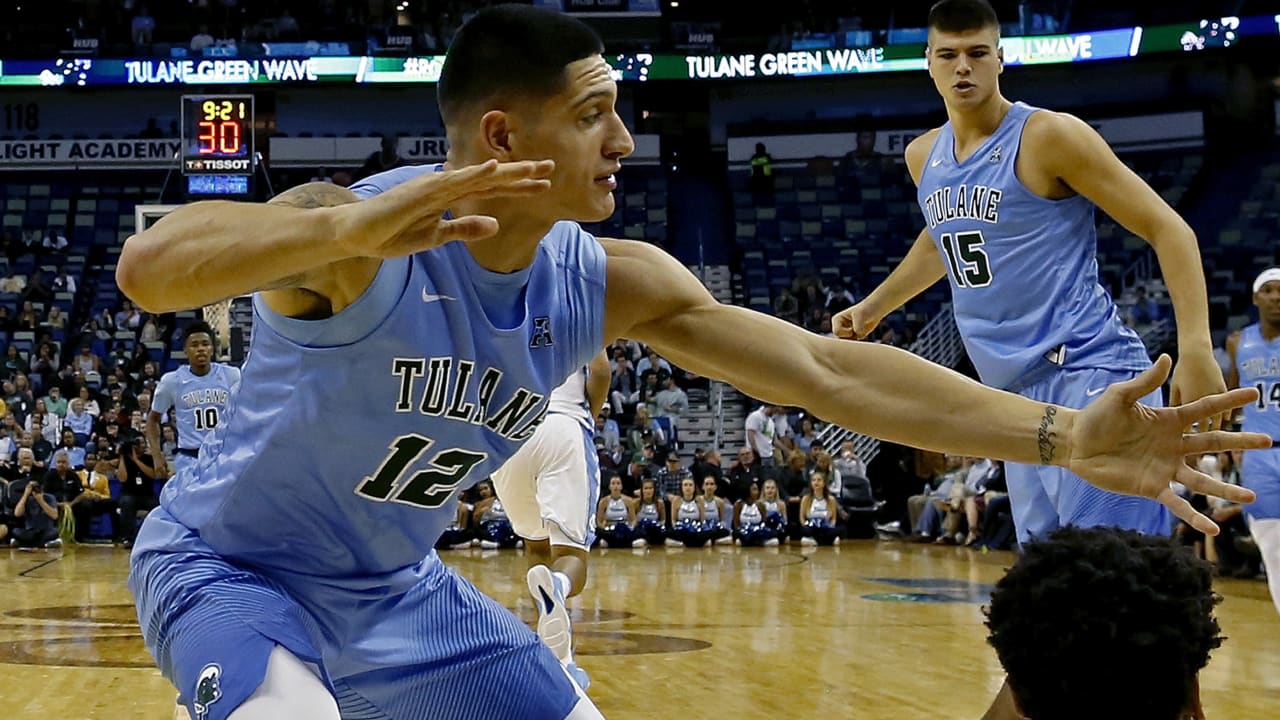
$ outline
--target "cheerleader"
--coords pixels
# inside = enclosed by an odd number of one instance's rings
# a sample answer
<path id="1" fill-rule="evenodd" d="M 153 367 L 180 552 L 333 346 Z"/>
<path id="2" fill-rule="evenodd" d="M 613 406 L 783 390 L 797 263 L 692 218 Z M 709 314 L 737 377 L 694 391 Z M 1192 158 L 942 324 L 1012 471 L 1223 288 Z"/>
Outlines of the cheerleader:
<path id="1" fill-rule="evenodd" d="M 642 480 L 640 496 L 635 513 L 635 517 L 637 524 L 638 541 L 633 541 L 633 547 L 642 547 L 646 544 L 653 545 L 663 545 L 665 538 L 666 516 L 666 504 L 658 498 L 656 492 L 656 482 L 652 479 L 646 478 Z"/>
<path id="2" fill-rule="evenodd" d="M 733 540 L 731 531 L 728 526 L 729 516 L 729 510 L 727 502 L 722 498 L 715 495 L 717 485 L 715 477 L 709 475 L 703 479 L 704 494 L 702 498 L 704 510 L 704 528 L 710 538 L 716 544 L 731 544 Z"/>
<path id="3" fill-rule="evenodd" d="M 779 546 L 778 535 L 765 525 L 766 512 L 763 503 L 760 499 L 760 489 L 758 483 L 751 483 L 747 500 L 740 500 L 735 504 L 733 522 L 735 543 L 744 546 Z"/>
<path id="4" fill-rule="evenodd" d="M 476 503 L 472 513 L 474 523 L 481 547 L 485 549 L 514 548 L 522 545 L 519 537 L 515 534 L 501 501 L 494 493 L 492 483 L 486 479 L 477 485 L 480 498 Z"/>
<path id="5" fill-rule="evenodd" d="M 764 512 L 764 523 L 773 533 L 775 538 L 784 538 L 787 534 L 787 503 L 780 495 L 777 482 L 771 478 L 763 483 L 761 504 Z"/>
<path id="6" fill-rule="evenodd" d="M 839 544 L 838 528 L 836 526 L 837 500 L 827 489 L 825 475 L 821 472 L 813 472 L 810 478 L 810 493 L 805 495 L 801 502 L 801 516 L 802 520 L 801 533 L 801 544 L 807 546 Z"/>
<path id="7" fill-rule="evenodd" d="M 452 549 L 464 549 L 472 546 L 473 541 L 478 542 L 470 529 L 473 506 L 459 499 L 455 519 L 444 531 L 435 546 L 437 550 Z"/>
<path id="8" fill-rule="evenodd" d="M 681 494 L 672 501 L 673 522 L 666 541 L 667 546 L 703 547 L 711 537 L 704 531 L 704 502 L 702 497 L 696 495 L 695 485 L 691 476 L 681 480 Z"/>
<path id="9" fill-rule="evenodd" d="M 636 521 L 636 512 L 632 500 L 622 495 L 622 481 L 620 475 L 614 474 L 609 481 L 610 494 L 599 500 L 596 515 L 596 535 L 602 547 L 609 548 L 620 548 L 629 546 L 643 547 L 644 539 L 635 538 L 638 545 L 633 543 Z"/>

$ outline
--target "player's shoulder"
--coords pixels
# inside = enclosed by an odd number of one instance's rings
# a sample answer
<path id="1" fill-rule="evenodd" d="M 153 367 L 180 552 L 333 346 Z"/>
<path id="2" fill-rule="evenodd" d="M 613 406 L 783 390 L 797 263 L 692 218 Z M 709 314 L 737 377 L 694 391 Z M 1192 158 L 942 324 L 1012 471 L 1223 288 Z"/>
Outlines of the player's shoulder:
<path id="1" fill-rule="evenodd" d="M 1096 130 L 1083 119 L 1070 113 L 1042 108 L 1032 108 L 1025 122 L 1023 130 L 1023 143 L 1040 141 L 1046 144 L 1062 145 L 1061 143 L 1097 134 Z"/>
<path id="2" fill-rule="evenodd" d="M 362 199 L 366 199 L 389 190 L 397 185 L 410 181 L 425 174 L 438 172 L 443 169 L 443 165 L 439 163 L 401 166 L 368 176 L 351 185 L 350 190 Z"/>
<path id="3" fill-rule="evenodd" d="M 918 183 L 927 160 L 943 128 L 936 127 L 918 136 L 908 143 L 904 151 L 904 156 L 908 169 L 914 180 Z"/>

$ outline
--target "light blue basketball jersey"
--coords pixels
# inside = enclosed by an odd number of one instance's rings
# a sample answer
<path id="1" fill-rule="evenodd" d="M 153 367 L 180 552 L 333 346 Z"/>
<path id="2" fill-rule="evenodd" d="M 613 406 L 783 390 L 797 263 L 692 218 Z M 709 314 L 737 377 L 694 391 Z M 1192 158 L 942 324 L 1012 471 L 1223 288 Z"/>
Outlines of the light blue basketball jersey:
<path id="1" fill-rule="evenodd" d="M 596 239 L 571 222 L 560 222 L 543 238 L 531 267 L 507 275 L 480 268 L 463 243 L 452 243 L 405 258 L 384 261 L 368 291 L 334 318 L 306 322 L 280 316 L 255 297 L 255 327 L 240 387 L 194 470 L 166 486 L 160 504 L 223 558 L 254 567 L 287 586 L 327 622 L 343 622 L 333 612 L 355 601 L 406 591 L 420 578 L 417 568 L 455 517 L 458 494 L 497 470 L 542 423 L 552 389 L 598 353 L 603 344 L 605 253 Z M 352 188 L 365 198 L 437 168 L 419 166 L 377 175 Z"/>
<path id="2" fill-rule="evenodd" d="M 1262 433 L 1269 436 L 1275 441 L 1280 441 L 1280 337 L 1269 342 L 1262 336 L 1259 324 L 1254 324 L 1243 329 L 1236 348 L 1236 366 L 1240 387 L 1256 387 L 1260 394 L 1258 401 L 1243 408 L 1242 431 Z M 1280 519 L 1280 446 L 1262 450 L 1245 451 L 1241 469 L 1242 484 L 1257 494 L 1256 500 L 1245 507 L 1246 513 L 1256 519 Z"/>
<path id="3" fill-rule="evenodd" d="M 1235 359 L 1240 388 L 1256 387 L 1261 395 L 1256 402 L 1243 408 L 1243 431 L 1266 434 L 1274 440 L 1280 440 L 1280 337 L 1269 342 L 1263 338 L 1258 323 L 1243 328 L 1236 347 Z"/>
<path id="4" fill-rule="evenodd" d="M 152 410 L 163 415 L 173 408 L 179 447 L 186 450 L 198 450 L 205 440 L 221 422 L 231 396 L 241 381 L 241 372 L 239 368 L 219 363 L 211 363 L 210 370 L 203 376 L 194 374 L 188 365 L 164 374 L 157 384 L 152 404 Z"/>
<path id="5" fill-rule="evenodd" d="M 1036 108 L 1015 102 L 994 134 L 963 162 L 956 162 L 954 135 L 950 123 L 943 125 L 929 154 L 920 179 L 918 198 L 931 236 L 943 259 L 952 291 L 956 321 L 970 357 L 985 385 L 1015 391 L 1055 367 L 1078 369 L 1143 370 L 1151 363 L 1139 336 L 1125 326 L 1108 292 L 1099 285 L 1093 203 L 1082 196 L 1053 201 L 1034 194 L 1021 183 L 1015 170 L 1023 127 Z"/>

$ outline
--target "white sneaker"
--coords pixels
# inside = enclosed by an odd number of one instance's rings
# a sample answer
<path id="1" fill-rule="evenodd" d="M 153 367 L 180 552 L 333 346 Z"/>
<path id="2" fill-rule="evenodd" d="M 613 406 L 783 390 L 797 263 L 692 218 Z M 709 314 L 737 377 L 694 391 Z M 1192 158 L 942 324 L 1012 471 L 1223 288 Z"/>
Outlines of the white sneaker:
<path id="1" fill-rule="evenodd" d="M 552 570 L 545 565 L 536 565 L 527 572 L 528 589 L 536 604 L 539 614 L 537 633 L 560 661 L 566 665 L 572 661 L 572 629 L 565 601 L 564 592 L 557 584 Z"/>
<path id="2" fill-rule="evenodd" d="M 730 536 L 725 536 L 715 540 L 715 545 L 729 545 L 733 543 L 733 538 Z"/>
<path id="3" fill-rule="evenodd" d="M 664 544 L 668 547 L 684 547 L 683 543 L 675 539 L 671 538 L 666 538 Z"/>
<path id="4" fill-rule="evenodd" d="M 647 547 L 647 540 L 643 538 L 639 538 L 631 542 L 633 543 L 630 545 L 634 548 L 643 548 Z"/>
<path id="5" fill-rule="evenodd" d="M 599 546 L 606 549 L 610 547 L 608 541 L 602 538 L 599 542 Z"/>
<path id="6" fill-rule="evenodd" d="M 780 545 L 780 542 L 778 538 L 768 538 L 763 544 L 767 547 L 776 547 Z"/>
<path id="7" fill-rule="evenodd" d="M 801 546 L 817 546 L 817 542 L 815 538 L 807 536 L 801 537 Z"/>
<path id="8" fill-rule="evenodd" d="M 833 540 L 833 545 L 839 545 L 841 541 L 841 538 L 837 536 Z"/>
<path id="9" fill-rule="evenodd" d="M 479 540 L 479 546 L 483 549 L 496 549 L 500 546 L 496 541 L 486 540 Z"/>

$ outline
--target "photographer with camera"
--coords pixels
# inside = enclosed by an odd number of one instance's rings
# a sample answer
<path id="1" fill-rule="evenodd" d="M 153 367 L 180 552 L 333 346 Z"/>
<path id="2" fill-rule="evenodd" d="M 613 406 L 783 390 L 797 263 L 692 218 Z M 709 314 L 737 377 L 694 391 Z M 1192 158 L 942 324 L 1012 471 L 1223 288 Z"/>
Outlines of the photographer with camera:
<path id="1" fill-rule="evenodd" d="M 131 548 L 136 536 L 138 525 L 137 512 L 154 510 L 158 503 L 157 493 L 154 487 L 155 473 L 153 457 L 143 452 L 139 442 L 131 433 L 121 432 L 114 448 L 109 450 L 110 456 L 99 453 L 105 460 L 116 462 L 116 473 L 121 485 L 119 497 L 117 501 L 120 512 L 118 531 L 122 546 Z"/>
<path id="2" fill-rule="evenodd" d="M 45 493 L 39 481 L 33 480 L 23 483 L 20 496 L 14 509 L 15 526 L 11 534 L 10 545 L 25 548 L 51 548 L 60 547 L 62 543 L 58 536 L 58 511 L 56 498 L 51 494 Z"/>

